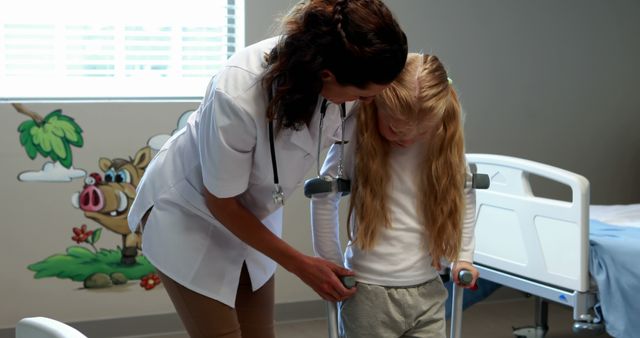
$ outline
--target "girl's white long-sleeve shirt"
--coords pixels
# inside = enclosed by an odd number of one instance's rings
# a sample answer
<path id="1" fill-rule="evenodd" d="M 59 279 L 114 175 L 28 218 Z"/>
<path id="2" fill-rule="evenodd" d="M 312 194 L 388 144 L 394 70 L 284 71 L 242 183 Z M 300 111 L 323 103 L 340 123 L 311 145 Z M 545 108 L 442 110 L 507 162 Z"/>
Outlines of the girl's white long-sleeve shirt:
<path id="1" fill-rule="evenodd" d="M 339 204 L 341 196 L 336 192 L 313 196 L 311 201 L 313 244 L 316 255 L 343 265 L 356 273 L 356 280 L 364 283 L 387 286 L 407 286 L 419 284 L 437 277 L 437 272 L 432 265 L 432 260 L 426 242 L 417 204 L 418 177 L 427 142 L 418 142 L 409 147 L 393 147 L 390 156 L 390 182 L 387 193 L 387 209 L 391 227 L 380 227 L 375 245 L 371 250 L 363 251 L 349 241 L 343 256 L 340 239 Z M 474 236 L 475 214 L 475 193 L 473 189 L 465 189 L 465 208 L 462 236 L 462 242 L 459 260 L 472 262 L 475 243 Z M 341 149 L 340 144 L 335 144 L 330 149 L 320 174 L 337 176 Z M 344 148 L 344 177 L 353 180 L 358 178 L 353 176 L 354 166 L 355 142 L 348 142 Z M 345 130 L 345 139 L 355 141 L 355 118 L 349 118 Z M 352 230 L 355 235 L 358 224 L 352 216 Z"/>

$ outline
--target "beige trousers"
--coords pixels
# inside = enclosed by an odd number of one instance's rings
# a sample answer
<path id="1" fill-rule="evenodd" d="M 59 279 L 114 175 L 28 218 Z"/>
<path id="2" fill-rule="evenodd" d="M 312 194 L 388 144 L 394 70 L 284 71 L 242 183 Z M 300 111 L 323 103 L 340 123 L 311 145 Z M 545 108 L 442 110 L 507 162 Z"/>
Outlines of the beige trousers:
<path id="1" fill-rule="evenodd" d="M 445 302 L 447 298 L 447 292 L 439 277 L 419 285 L 407 287 L 389 287 L 360 283 L 356 284 L 358 289 L 355 295 L 342 303 L 340 311 L 340 315 L 346 338 L 442 338 L 446 338 L 445 317 Z"/>

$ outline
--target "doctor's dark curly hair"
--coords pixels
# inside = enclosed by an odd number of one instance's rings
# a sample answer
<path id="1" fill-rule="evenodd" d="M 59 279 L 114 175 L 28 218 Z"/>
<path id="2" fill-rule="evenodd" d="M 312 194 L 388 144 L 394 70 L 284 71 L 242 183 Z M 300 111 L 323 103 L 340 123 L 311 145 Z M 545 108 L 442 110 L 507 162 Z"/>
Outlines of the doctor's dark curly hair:
<path id="1" fill-rule="evenodd" d="M 274 91 L 272 99 L 267 109 L 268 119 L 275 119 L 278 129 L 285 128 L 299 129 L 310 121 L 316 106 L 322 88 L 321 71 L 328 70 L 334 75 L 338 83 L 363 88 L 370 84 L 385 85 L 391 83 L 404 67 L 408 50 L 406 36 L 385 4 L 380 0 L 306 0 L 297 4 L 282 20 L 282 37 L 268 57 L 270 65 L 263 78 L 264 87 Z"/>

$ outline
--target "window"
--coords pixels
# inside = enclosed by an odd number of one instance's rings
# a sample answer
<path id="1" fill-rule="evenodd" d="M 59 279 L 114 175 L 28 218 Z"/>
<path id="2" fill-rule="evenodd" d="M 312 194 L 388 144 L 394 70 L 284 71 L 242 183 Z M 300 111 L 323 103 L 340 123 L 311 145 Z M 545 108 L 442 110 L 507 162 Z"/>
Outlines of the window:
<path id="1" fill-rule="evenodd" d="M 183 0 L 179 1 L 123 0 L 96 1 L 92 0 L 21 0 L 3 3 L 0 15 L 0 100 L 67 100 L 168 99 L 197 99 L 202 96 L 210 78 L 236 49 L 243 46 L 243 0 Z"/>

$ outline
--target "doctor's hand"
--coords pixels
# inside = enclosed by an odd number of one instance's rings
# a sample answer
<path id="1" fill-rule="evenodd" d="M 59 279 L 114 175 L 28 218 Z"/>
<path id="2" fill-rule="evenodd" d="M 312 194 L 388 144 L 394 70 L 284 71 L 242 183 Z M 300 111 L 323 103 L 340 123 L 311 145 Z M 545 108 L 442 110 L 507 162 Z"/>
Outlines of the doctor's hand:
<path id="1" fill-rule="evenodd" d="M 452 271 L 452 275 L 454 283 L 465 288 L 471 288 L 471 289 L 475 288 L 477 279 L 479 278 L 479 273 L 473 264 L 465 261 L 458 261 L 453 264 Z M 459 277 L 459 273 L 463 270 L 467 270 L 471 272 L 473 277 L 472 281 L 468 284 L 461 284 Z"/>
<path id="2" fill-rule="evenodd" d="M 339 278 L 341 276 L 354 276 L 353 272 L 338 265 L 318 257 L 307 256 L 303 256 L 299 264 L 289 270 L 299 277 L 305 283 L 309 286 L 322 298 L 328 301 L 335 302 L 342 301 L 352 296 L 356 291 L 356 286 L 348 289 L 343 285 Z"/>

